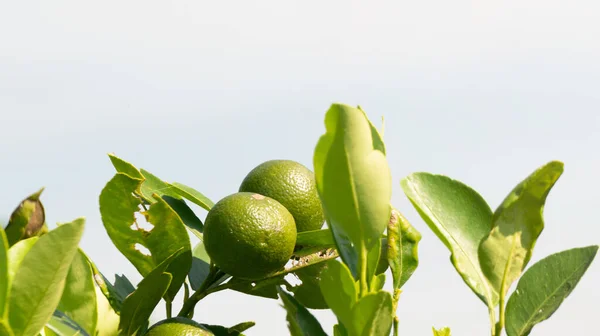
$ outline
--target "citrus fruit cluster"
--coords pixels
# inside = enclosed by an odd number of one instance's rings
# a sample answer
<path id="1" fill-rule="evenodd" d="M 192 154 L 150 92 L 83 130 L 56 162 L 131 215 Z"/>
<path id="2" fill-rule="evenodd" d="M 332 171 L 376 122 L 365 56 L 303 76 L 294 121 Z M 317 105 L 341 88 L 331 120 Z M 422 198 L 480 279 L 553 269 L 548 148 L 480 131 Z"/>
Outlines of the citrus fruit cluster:
<path id="1" fill-rule="evenodd" d="M 259 165 L 249 172 L 242 182 L 238 192 L 225 197 L 215 204 L 206 217 L 204 232 L 204 244 L 211 261 L 223 271 L 235 277 L 253 280 L 260 279 L 283 268 L 292 255 L 295 245 L 297 232 L 320 229 L 324 222 L 324 214 L 317 191 L 313 172 L 298 162 L 287 160 L 270 160 Z"/>

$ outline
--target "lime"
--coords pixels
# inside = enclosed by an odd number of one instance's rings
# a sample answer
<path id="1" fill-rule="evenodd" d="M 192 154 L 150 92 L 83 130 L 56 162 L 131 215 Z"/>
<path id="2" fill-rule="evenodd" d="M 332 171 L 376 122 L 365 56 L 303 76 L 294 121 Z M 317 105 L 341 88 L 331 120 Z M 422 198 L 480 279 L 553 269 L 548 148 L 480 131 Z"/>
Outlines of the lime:
<path id="1" fill-rule="evenodd" d="M 194 321 L 186 318 L 176 317 L 161 321 L 154 325 L 147 331 L 146 336 L 209 336 L 214 335 L 213 333 Z"/>
<path id="2" fill-rule="evenodd" d="M 294 218 L 298 232 L 314 230 L 318 230 L 323 226 L 324 220 L 324 215 L 321 203 L 318 195 L 314 173 L 300 163 L 289 160 L 273 160 L 262 163 L 249 172 L 241 184 L 239 192 L 252 192 L 273 198 L 287 208 Z"/>
<path id="3" fill-rule="evenodd" d="M 292 255 L 296 240 L 296 229 L 294 218 L 286 208 L 274 199 L 256 193 L 240 192 L 227 196 L 216 203 L 207 215 L 204 228 L 204 242 L 206 250 L 212 261 L 223 271 L 235 277 L 254 280 L 263 278 L 270 274 L 283 268 Z"/>

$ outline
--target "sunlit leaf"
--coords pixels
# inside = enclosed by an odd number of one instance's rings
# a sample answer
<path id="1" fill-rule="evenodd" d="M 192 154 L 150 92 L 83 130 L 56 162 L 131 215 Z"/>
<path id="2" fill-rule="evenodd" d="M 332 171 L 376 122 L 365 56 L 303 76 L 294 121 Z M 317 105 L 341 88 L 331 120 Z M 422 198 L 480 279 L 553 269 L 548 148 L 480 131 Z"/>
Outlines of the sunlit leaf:
<path id="1" fill-rule="evenodd" d="M 394 288 L 397 289 L 401 288 L 412 275 L 418 266 L 419 261 L 418 256 L 418 244 L 421 239 L 421 234 L 415 229 L 411 225 L 401 213 L 393 208 L 388 227 L 388 236 L 386 241 L 388 246 L 387 251 L 387 258 L 393 276 Z"/>
<path id="2" fill-rule="evenodd" d="M 340 322 L 347 326 L 352 325 L 353 316 L 351 311 L 358 299 L 357 289 L 352 275 L 346 265 L 335 260 L 327 262 L 327 268 L 321 274 L 321 280 L 320 285 L 323 297 L 328 305 L 335 314 Z"/>
<path id="3" fill-rule="evenodd" d="M 389 335 L 392 327 L 393 316 L 392 297 L 387 291 L 380 291 L 376 293 L 370 293 L 360 299 L 352 309 L 352 318 L 353 335 L 367 336 L 376 335 Z"/>
<path id="4" fill-rule="evenodd" d="M 483 272 L 487 277 L 495 290 L 499 293 L 506 294 L 512 283 L 518 278 L 530 259 L 537 239 L 544 227 L 543 216 L 543 210 L 546 199 L 551 189 L 563 172 L 563 163 L 554 161 L 538 169 L 516 187 L 505 199 L 495 212 L 492 220 L 493 226 L 492 230 L 481 242 L 479 249 L 479 259 Z"/>
<path id="5" fill-rule="evenodd" d="M 598 246 L 590 246 L 588 247 L 571 249 L 551 255 L 539 261 L 528 269 L 519 281 L 516 289 L 508 301 L 506 309 L 506 331 L 508 336 L 527 336 L 535 325 L 547 319 L 554 314 L 563 302 L 572 292 L 594 259 L 598 250 Z"/>

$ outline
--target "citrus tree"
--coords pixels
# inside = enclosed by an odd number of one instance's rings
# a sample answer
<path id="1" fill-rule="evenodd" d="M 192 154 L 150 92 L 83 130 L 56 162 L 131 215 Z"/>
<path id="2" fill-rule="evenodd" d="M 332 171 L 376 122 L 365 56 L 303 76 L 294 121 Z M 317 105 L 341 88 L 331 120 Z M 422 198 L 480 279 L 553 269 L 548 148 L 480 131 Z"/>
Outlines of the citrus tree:
<path id="1" fill-rule="evenodd" d="M 194 319 L 194 309 L 205 297 L 226 289 L 283 302 L 291 336 L 328 335 L 309 309 L 330 309 L 339 321 L 328 334 L 343 336 L 398 335 L 399 318 L 395 315 L 403 287 L 419 265 L 418 248 L 422 236 L 390 202 L 393 181 L 387 161 L 383 133 L 374 126 L 361 108 L 334 103 L 325 115 L 325 132 L 319 139 L 314 152 L 313 170 L 291 160 L 267 160 L 248 173 L 237 190 L 215 203 L 200 192 L 179 182 L 168 182 L 112 154 L 108 156 L 117 172 L 100 193 L 99 203 L 102 222 L 113 244 L 144 277 L 136 286 L 123 275 L 109 281 L 78 245 L 86 223 L 82 217 L 48 231 L 40 190 L 23 200 L 12 214 L 5 229 L 0 229 L 0 336 L 83 335 L 240 335 L 255 324 L 243 321 L 230 327 Z M 454 268 L 489 312 L 490 335 L 529 335 L 533 327 L 551 316 L 575 287 L 597 254 L 598 246 L 576 248 L 550 255 L 527 269 L 536 241 L 544 228 L 543 209 L 548 193 L 563 172 L 562 162 L 550 162 L 530 174 L 510 192 L 494 212 L 482 197 L 469 186 L 445 176 L 418 172 L 403 178 L 399 184 L 424 221 L 449 250 Z M 166 306 L 166 315 L 162 321 L 150 326 L 150 315 L 161 302 Z M 203 221 L 189 206 L 193 203 L 209 212 Z M 449 328 L 433 329 L 433 335 L 450 335 Z M 175 308 L 173 302 L 177 294 L 183 294 L 183 304 Z M 200 242 L 192 247 L 190 233 Z M 294 286 L 290 277 L 301 280 Z M 387 281 L 392 291 L 383 289 Z"/>

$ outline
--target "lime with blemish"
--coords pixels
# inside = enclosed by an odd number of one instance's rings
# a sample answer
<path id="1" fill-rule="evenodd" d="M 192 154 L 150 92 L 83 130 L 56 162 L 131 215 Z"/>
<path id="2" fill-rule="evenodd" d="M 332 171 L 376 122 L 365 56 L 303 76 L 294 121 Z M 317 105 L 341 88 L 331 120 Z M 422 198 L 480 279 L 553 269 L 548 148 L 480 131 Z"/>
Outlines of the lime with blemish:
<path id="1" fill-rule="evenodd" d="M 254 280 L 263 278 L 283 268 L 292 255 L 295 245 L 297 233 L 293 215 L 281 204 L 272 198 L 260 194 L 245 192 L 240 192 L 225 197 L 215 204 L 206 217 L 204 229 L 204 244 L 211 261 L 223 271 L 235 277 Z"/>
<path id="2" fill-rule="evenodd" d="M 241 184 L 239 190 L 241 192 L 251 192 L 260 194 L 275 199 L 288 209 L 294 218 L 298 232 L 317 230 L 323 226 L 324 222 L 324 212 L 318 194 L 314 173 L 303 165 L 297 162 L 289 160 L 270 160 L 259 165 L 249 172 Z"/>

